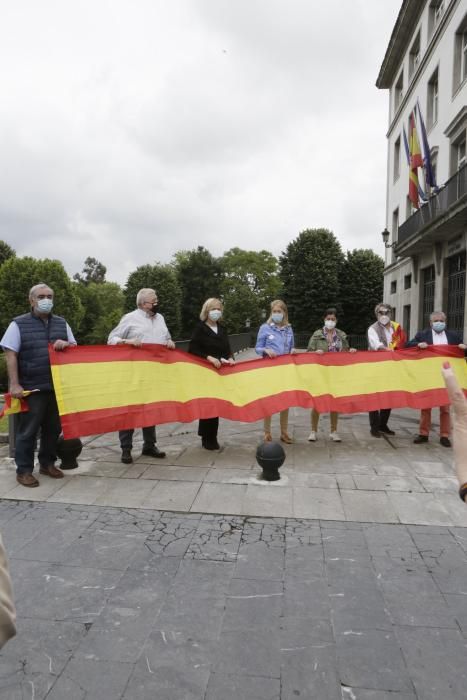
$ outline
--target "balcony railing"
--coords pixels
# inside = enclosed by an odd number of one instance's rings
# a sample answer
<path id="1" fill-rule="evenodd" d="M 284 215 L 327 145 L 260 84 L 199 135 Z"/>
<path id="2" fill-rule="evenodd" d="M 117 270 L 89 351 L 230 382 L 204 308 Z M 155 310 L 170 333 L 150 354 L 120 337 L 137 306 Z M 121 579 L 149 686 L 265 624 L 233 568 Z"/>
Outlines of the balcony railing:
<path id="1" fill-rule="evenodd" d="M 433 222 L 441 215 L 445 213 L 459 200 L 467 194 L 467 164 L 465 164 L 447 181 L 438 193 L 430 197 L 427 203 L 423 206 L 398 227 L 398 238 L 397 242 L 398 246 L 405 243 L 409 238 Z"/>

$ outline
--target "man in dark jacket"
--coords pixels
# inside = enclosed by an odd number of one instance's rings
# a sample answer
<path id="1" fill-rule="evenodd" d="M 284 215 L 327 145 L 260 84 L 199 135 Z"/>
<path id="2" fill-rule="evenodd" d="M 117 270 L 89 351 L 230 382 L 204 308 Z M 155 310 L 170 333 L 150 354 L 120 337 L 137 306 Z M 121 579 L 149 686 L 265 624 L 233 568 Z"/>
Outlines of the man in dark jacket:
<path id="1" fill-rule="evenodd" d="M 464 344 L 462 334 L 457 331 L 451 331 L 446 329 L 446 316 L 444 312 L 440 311 L 434 311 L 430 316 L 430 328 L 422 331 L 417 332 L 414 338 L 406 344 L 406 347 L 417 347 L 422 350 L 427 348 L 430 345 L 456 345 L 465 351 L 467 346 Z M 451 429 L 450 414 L 449 405 L 439 406 L 440 416 L 440 444 L 445 447 L 451 447 L 450 437 Z M 428 438 L 431 427 L 431 408 L 421 410 L 419 433 L 414 440 L 414 444 L 420 444 L 428 442 Z"/>
<path id="2" fill-rule="evenodd" d="M 25 392 L 32 391 L 27 397 L 28 411 L 19 414 L 15 449 L 15 460 L 17 467 L 17 481 L 24 486 L 29 487 L 39 486 L 39 482 L 33 474 L 34 464 L 34 451 L 39 428 L 41 432 L 39 454 L 39 473 L 54 478 L 62 478 L 64 473 L 55 467 L 57 441 L 61 431 L 59 415 L 52 380 L 49 356 L 49 343 L 56 350 L 62 351 L 70 345 L 77 345 L 71 330 L 64 318 L 52 314 L 54 292 L 45 284 L 39 284 L 32 287 L 29 294 L 31 311 L 14 319 L 8 327 L 0 343 L 5 352 L 11 396 L 17 398 L 22 398 Z"/>

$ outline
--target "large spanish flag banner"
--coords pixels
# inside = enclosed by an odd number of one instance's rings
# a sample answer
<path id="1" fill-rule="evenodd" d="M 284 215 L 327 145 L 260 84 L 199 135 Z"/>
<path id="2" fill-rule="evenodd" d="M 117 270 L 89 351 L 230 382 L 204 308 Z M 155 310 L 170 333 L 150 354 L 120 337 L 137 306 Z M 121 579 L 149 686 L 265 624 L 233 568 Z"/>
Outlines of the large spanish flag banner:
<path id="1" fill-rule="evenodd" d="M 463 388 L 467 391 L 467 378 L 463 352 L 453 346 L 433 346 L 421 352 L 418 348 L 392 352 L 329 353 L 321 355 L 307 353 L 241 362 L 217 370 L 206 361 L 181 351 L 168 349 L 159 345 L 145 345 L 138 349 L 127 346 L 87 346 L 70 348 L 60 352 L 50 349 L 53 380 L 65 439 L 69 438 L 169 422 L 189 422 L 195 419 L 217 416 L 233 420 L 251 422 L 291 406 L 314 408 L 321 412 L 335 411 L 350 413 L 386 408 L 409 407 L 420 409 L 449 403 L 440 370 L 443 362 L 448 358 Z"/>

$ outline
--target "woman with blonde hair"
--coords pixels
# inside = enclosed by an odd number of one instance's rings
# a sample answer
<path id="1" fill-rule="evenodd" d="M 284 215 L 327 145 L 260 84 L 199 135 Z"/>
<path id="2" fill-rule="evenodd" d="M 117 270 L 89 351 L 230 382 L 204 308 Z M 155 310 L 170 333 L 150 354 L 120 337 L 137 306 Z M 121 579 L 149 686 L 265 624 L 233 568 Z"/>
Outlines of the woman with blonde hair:
<path id="1" fill-rule="evenodd" d="M 259 329 L 255 350 L 257 354 L 271 359 L 286 354 L 290 354 L 294 352 L 294 338 L 293 331 L 288 319 L 288 311 L 285 302 L 281 300 L 273 300 L 270 307 L 271 311 L 268 319 Z M 280 412 L 280 427 L 281 433 L 280 437 L 281 441 L 287 444 L 291 444 L 293 440 L 288 434 L 288 417 L 289 411 L 286 409 Z M 271 428 L 271 416 L 264 418 L 264 441 L 268 442 L 272 440 Z"/>
<path id="2" fill-rule="evenodd" d="M 235 364 L 230 346 L 228 335 L 223 325 L 219 323 L 223 312 L 223 306 L 221 300 L 214 298 L 209 298 L 204 302 L 200 315 L 200 320 L 193 332 L 189 345 L 188 352 L 204 359 L 211 363 L 217 370 L 223 364 Z M 220 448 L 217 438 L 219 421 L 219 417 L 211 417 L 206 419 L 199 419 L 198 435 L 202 438 L 202 447 L 208 450 L 216 450 Z"/>

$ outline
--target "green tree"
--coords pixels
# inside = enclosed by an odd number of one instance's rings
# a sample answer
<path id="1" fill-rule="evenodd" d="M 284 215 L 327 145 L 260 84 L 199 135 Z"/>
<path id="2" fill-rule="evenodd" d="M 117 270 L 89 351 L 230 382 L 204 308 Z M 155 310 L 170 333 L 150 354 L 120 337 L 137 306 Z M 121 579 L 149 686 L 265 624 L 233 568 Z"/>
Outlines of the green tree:
<path id="1" fill-rule="evenodd" d="M 74 280 L 81 284 L 86 285 L 93 283 L 100 284 L 105 282 L 105 277 L 107 269 L 103 264 L 93 257 L 87 257 L 84 263 L 82 274 L 76 273 L 73 277 Z"/>
<path id="2" fill-rule="evenodd" d="M 225 319 L 228 330 L 232 333 L 242 332 L 248 324 L 252 328 L 259 326 L 273 299 L 279 296 L 281 284 L 278 274 L 278 261 L 268 250 L 248 251 L 235 247 L 226 252 L 219 260 L 223 273 L 221 288 L 222 296 L 225 306 Z"/>
<path id="3" fill-rule="evenodd" d="M 117 325 L 124 312 L 124 296 L 122 290 L 117 283 L 107 282 L 99 283 L 91 282 L 87 284 L 74 284 L 75 288 L 84 309 L 84 314 L 76 337 L 81 344 L 105 344 L 111 329 Z"/>
<path id="4" fill-rule="evenodd" d="M 198 245 L 198 248 L 190 251 L 180 251 L 175 254 L 173 264 L 176 271 L 181 290 L 181 319 L 182 333 L 184 337 L 189 337 L 198 319 L 201 308 L 206 299 L 213 297 L 219 297 L 221 293 L 221 268 L 217 259 L 204 247 Z"/>
<path id="5" fill-rule="evenodd" d="M 15 250 L 4 241 L 0 239 L 0 266 L 9 259 L 16 256 Z"/>
<path id="6" fill-rule="evenodd" d="M 370 249 L 355 249 L 352 251 L 348 251 L 343 267 L 341 278 L 342 317 L 339 325 L 350 334 L 364 334 L 370 324 L 374 322 L 374 308 L 376 304 L 382 301 L 383 293 L 383 278 L 384 260 Z"/>
<path id="7" fill-rule="evenodd" d="M 181 329 L 181 290 L 175 269 L 172 265 L 157 264 L 140 266 L 129 275 L 124 291 L 125 303 L 125 311 L 132 311 L 136 306 L 136 294 L 142 288 L 151 288 L 156 290 L 159 301 L 159 309 L 164 316 L 172 338 L 179 338 Z"/>
<path id="8" fill-rule="evenodd" d="M 31 257 L 10 257 L 0 268 L 0 326 L 3 331 L 12 319 L 16 316 L 27 312 L 30 308 L 28 297 L 30 288 L 39 283 L 44 283 L 50 286 L 54 291 L 54 313 L 65 317 L 72 329 L 78 329 L 83 313 L 83 308 L 73 285 L 60 261 L 47 259 L 35 259 Z"/>
<path id="9" fill-rule="evenodd" d="M 289 317 L 296 331 L 301 332 L 309 332 L 318 328 L 322 321 L 323 313 L 328 306 L 336 306 L 339 313 L 340 281 L 344 257 L 340 244 L 334 234 L 326 229 L 306 229 L 288 245 L 286 251 L 280 256 L 280 276 L 283 286 L 283 295 L 289 309 Z"/>

